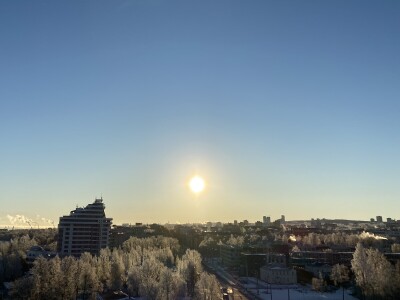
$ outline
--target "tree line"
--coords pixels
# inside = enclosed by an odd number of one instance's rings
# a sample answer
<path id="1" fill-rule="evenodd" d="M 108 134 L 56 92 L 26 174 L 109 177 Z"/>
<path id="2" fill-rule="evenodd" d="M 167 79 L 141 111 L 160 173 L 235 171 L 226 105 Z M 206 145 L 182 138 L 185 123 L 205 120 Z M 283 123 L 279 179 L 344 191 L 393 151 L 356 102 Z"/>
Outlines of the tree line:
<path id="1" fill-rule="evenodd" d="M 37 245 L 37 241 L 33 238 L 28 235 L 21 236 L 13 237 L 10 241 L 0 241 L 0 284 L 6 281 L 14 280 L 22 275 L 27 269 L 25 261 L 26 257 L 26 252 L 33 246 Z"/>
<path id="2" fill-rule="evenodd" d="M 96 299 L 97 294 L 110 291 L 137 297 L 140 296 L 150 300 L 164 299 L 170 300 L 188 296 L 194 299 L 221 299 L 221 295 L 218 282 L 215 277 L 203 271 L 201 261 L 201 256 L 197 251 L 188 249 L 181 256 L 179 243 L 176 239 L 167 237 L 154 237 L 139 239 L 132 236 L 118 248 L 111 250 L 107 248 L 101 250 L 99 256 L 94 256 L 89 253 L 83 253 L 78 259 L 70 256 L 61 258 L 57 257 L 48 260 L 40 256 L 36 261 L 28 275 L 17 279 L 11 292 L 13 299 L 75 299 L 79 297 L 83 299 Z"/>

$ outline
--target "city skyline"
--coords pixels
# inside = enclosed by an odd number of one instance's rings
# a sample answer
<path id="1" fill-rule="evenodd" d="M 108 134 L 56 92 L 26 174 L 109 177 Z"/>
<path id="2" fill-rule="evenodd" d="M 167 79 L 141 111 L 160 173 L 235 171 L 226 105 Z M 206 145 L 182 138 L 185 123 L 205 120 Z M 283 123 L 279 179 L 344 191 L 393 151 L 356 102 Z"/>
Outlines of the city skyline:
<path id="1" fill-rule="evenodd" d="M 160 222 L 143 222 L 139 220 L 130 220 L 126 222 L 117 222 L 112 225 L 124 225 L 134 226 L 139 224 L 152 225 L 150 224 L 171 225 L 190 225 L 201 224 L 205 225 L 210 223 L 214 226 L 218 225 L 218 223 L 225 224 L 233 224 L 246 223 L 254 225 L 258 222 L 270 224 L 276 221 L 281 221 L 290 223 L 303 222 L 311 222 L 311 226 L 313 221 L 328 221 L 339 222 L 343 221 L 368 223 L 375 222 L 379 223 L 394 222 L 400 221 L 390 215 L 386 216 L 376 215 L 378 216 L 371 216 L 365 219 L 345 218 L 333 217 L 335 218 L 327 218 L 316 216 L 300 219 L 286 219 L 286 215 L 275 216 L 265 215 L 256 219 L 242 218 L 243 219 L 238 218 L 230 220 L 220 217 L 220 219 L 210 220 L 204 220 L 192 221 L 188 220 L 185 222 L 178 221 L 172 222 L 168 221 L 164 223 Z M 0 218 L 0 220 L 8 219 L 8 222 L 0 224 L 0 228 L 13 229 L 34 229 L 57 228 L 57 222 L 62 220 L 61 219 L 66 216 L 61 214 L 57 220 L 47 219 L 39 215 L 35 217 L 31 218 L 27 216 L 18 214 L 16 215 L 7 215 L 6 218 Z M 76 209 L 84 209 L 87 205 L 76 205 Z M 94 201 L 103 200 L 102 196 L 100 199 L 95 198 Z M 74 211 L 69 212 L 73 213 Z"/>
<path id="2" fill-rule="evenodd" d="M 117 223 L 187 223 L 212 221 L 259 220 L 265 215 L 278 219 L 283 213 L 288 220 L 318 218 L 367 220 L 378 215 L 400 218 L 395 208 L 400 195 L 398 184 L 400 177 L 400 142 L 398 138 L 400 103 L 400 2 L 348 1 L 322 2 L 309 1 L 255 2 L 207 1 L 90 1 L 71 3 L 8 1 L 0 3 L 0 33 L 3 45 L 0 49 L 0 131 L 2 139 L 0 150 L 0 225 L 19 215 L 47 225 L 55 222 L 77 205 L 82 206 L 98 197 L 104 196 L 107 213 Z M 189 179 L 196 175 L 203 177 L 207 187 L 197 196 L 188 189 Z"/>

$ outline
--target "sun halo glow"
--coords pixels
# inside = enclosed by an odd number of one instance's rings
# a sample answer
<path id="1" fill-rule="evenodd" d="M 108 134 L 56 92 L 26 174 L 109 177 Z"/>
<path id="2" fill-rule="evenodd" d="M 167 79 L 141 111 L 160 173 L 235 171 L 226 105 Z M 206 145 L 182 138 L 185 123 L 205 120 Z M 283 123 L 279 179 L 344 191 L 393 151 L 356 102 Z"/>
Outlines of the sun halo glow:
<path id="1" fill-rule="evenodd" d="M 192 192 L 196 194 L 197 194 L 203 191 L 205 187 L 205 182 L 203 178 L 197 175 L 190 179 L 189 183 L 189 187 Z"/>

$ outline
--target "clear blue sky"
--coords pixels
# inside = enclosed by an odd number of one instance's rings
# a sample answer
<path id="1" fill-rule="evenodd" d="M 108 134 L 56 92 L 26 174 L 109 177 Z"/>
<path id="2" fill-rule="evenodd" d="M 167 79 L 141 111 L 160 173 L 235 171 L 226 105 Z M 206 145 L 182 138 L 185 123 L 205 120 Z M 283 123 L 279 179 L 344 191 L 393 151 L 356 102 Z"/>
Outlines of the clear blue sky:
<path id="1" fill-rule="evenodd" d="M 163 222 L 260 220 L 264 214 L 275 219 L 284 213 L 289 220 L 315 217 L 368 219 L 377 215 L 399 219 L 398 202 L 400 198 L 400 1 L 164 1 L 156 0 L 106 1 L 0 1 L 0 225 L 9 222 L 6 216 L 19 214 L 34 219 L 39 216 L 58 221 L 58 217 L 103 195 L 109 216 L 117 222 Z M 196 198 L 187 188 L 185 183 L 196 172 L 207 180 L 207 190 Z"/>

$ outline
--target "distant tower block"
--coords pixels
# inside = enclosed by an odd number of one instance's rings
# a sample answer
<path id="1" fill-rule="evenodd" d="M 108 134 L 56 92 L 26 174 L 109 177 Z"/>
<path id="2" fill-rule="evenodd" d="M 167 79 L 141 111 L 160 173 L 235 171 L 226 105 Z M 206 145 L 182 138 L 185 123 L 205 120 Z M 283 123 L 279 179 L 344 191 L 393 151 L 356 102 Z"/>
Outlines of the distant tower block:
<path id="1" fill-rule="evenodd" d="M 377 216 L 376 219 L 377 222 L 382 223 L 383 221 L 383 220 L 382 216 Z"/>
<path id="2" fill-rule="evenodd" d="M 60 255 L 65 255 L 80 256 L 83 252 L 88 252 L 94 255 L 99 254 L 100 250 L 107 247 L 109 242 L 109 237 L 111 228 L 112 218 L 106 218 L 105 211 L 105 206 L 102 198 L 100 199 L 95 199 L 95 203 L 89 204 L 83 208 L 78 207 L 67 215 L 60 218 L 58 229 L 59 236 L 58 239 L 57 250 Z"/>
<path id="3" fill-rule="evenodd" d="M 270 223 L 270 217 L 269 216 L 267 217 L 268 216 L 263 216 L 263 224 L 265 225 L 269 225 Z"/>
<path id="4" fill-rule="evenodd" d="M 285 215 L 281 215 L 281 222 L 285 222 Z"/>

